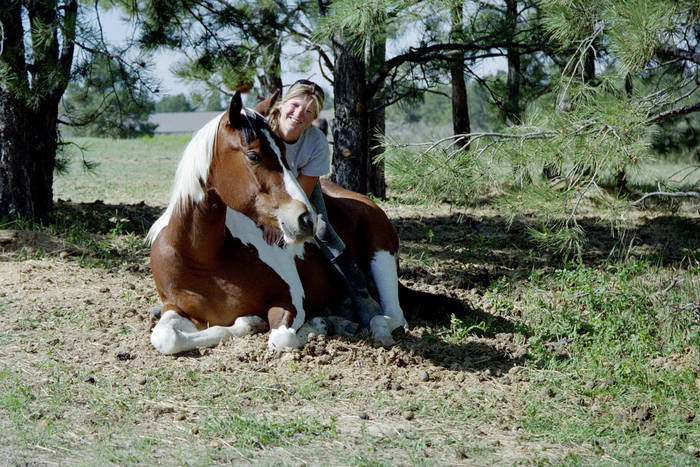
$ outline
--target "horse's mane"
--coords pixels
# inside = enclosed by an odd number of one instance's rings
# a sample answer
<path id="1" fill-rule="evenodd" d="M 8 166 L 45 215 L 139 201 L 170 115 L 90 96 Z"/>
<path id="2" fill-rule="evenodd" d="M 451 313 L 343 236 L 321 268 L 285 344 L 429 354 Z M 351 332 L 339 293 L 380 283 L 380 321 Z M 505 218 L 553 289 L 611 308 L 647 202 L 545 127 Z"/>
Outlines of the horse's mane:
<path id="1" fill-rule="evenodd" d="M 203 186 L 206 182 L 213 155 L 217 132 L 220 120 L 225 113 L 222 113 L 210 121 L 196 133 L 185 149 L 176 171 L 173 189 L 170 198 L 169 204 L 166 210 L 150 229 L 146 237 L 148 244 L 152 243 L 160 232 L 168 223 L 173 213 L 195 204 L 203 199 L 205 195 Z"/>

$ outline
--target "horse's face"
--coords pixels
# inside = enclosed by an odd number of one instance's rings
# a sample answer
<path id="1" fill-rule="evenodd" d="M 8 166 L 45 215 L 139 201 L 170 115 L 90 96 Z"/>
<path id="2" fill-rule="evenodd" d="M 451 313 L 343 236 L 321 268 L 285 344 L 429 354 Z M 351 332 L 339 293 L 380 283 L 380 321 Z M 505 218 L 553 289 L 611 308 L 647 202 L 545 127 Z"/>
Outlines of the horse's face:
<path id="1" fill-rule="evenodd" d="M 216 137 L 215 150 L 209 173 L 209 186 L 215 188 L 227 206 L 246 215 L 259 225 L 264 225 L 277 228 L 283 232 L 285 241 L 289 243 L 300 243 L 313 237 L 315 217 L 313 210 L 305 194 L 286 165 L 283 154 L 284 146 L 269 128 L 266 121 L 262 115 L 244 108 L 239 94 L 235 93 L 226 115 L 221 119 Z"/>

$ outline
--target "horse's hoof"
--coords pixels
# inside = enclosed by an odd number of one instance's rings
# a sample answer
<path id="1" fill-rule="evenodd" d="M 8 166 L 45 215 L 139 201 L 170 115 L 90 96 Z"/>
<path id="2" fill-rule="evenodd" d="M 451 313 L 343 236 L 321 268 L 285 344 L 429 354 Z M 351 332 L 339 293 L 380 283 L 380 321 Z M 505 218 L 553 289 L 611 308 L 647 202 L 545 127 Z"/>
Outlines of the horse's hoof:
<path id="1" fill-rule="evenodd" d="M 372 320 L 376 317 L 382 315 L 382 310 L 380 305 L 371 297 L 358 297 L 355 303 L 357 319 L 359 322 L 360 329 L 370 329 Z"/>
<path id="2" fill-rule="evenodd" d="M 337 316 L 329 316 L 327 319 L 331 326 L 331 330 L 333 335 L 353 336 L 357 332 L 358 324 L 341 317 Z"/>

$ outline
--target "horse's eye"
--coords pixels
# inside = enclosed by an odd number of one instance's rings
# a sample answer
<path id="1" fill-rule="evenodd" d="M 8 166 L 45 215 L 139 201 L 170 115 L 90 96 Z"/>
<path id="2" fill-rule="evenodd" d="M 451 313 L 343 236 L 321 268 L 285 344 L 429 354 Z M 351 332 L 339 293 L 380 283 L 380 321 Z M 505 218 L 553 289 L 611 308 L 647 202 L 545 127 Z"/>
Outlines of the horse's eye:
<path id="1" fill-rule="evenodd" d="M 251 152 L 246 153 L 246 156 L 248 160 L 252 163 L 257 163 L 255 164 L 262 162 L 262 159 L 260 155 L 256 152 L 251 151 Z"/>

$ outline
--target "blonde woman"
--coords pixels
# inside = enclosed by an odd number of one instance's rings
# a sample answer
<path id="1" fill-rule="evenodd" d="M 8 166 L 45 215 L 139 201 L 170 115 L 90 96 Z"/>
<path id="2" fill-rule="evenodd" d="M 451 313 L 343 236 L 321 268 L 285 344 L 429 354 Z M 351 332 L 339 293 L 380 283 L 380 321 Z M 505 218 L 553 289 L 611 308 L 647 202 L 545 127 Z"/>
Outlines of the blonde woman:
<path id="1" fill-rule="evenodd" d="M 316 239 L 323 253 L 343 278 L 361 327 L 369 327 L 370 320 L 381 312 L 380 305 L 369 296 L 365 278 L 344 243 L 330 225 L 319 182 L 320 177 L 330 172 L 330 154 L 327 140 L 323 132 L 312 124 L 323 107 L 325 96 L 321 87 L 310 80 L 299 80 L 291 85 L 286 95 L 271 108 L 268 117 L 270 126 L 284 141 L 286 149 L 286 159 L 290 168 L 318 214 L 318 225 Z M 266 241 L 271 244 L 280 243 L 282 238 L 281 232 L 274 229 L 265 229 L 264 234 Z"/>

